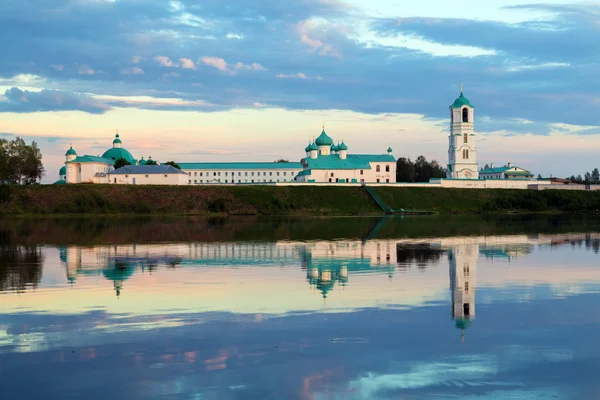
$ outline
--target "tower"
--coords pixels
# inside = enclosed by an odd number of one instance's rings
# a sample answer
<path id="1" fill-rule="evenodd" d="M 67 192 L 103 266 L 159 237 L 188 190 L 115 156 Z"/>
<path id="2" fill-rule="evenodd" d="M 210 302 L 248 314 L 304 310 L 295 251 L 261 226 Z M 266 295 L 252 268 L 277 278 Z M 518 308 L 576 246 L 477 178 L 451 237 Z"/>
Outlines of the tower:
<path id="1" fill-rule="evenodd" d="M 450 124 L 447 179 L 479 179 L 478 172 L 476 138 L 474 130 L 474 107 L 464 95 L 461 83 L 461 91 L 459 96 L 450 107 L 450 115 L 451 119 Z"/>
<path id="2" fill-rule="evenodd" d="M 477 265 L 479 256 L 479 245 L 475 243 L 467 243 L 458 243 L 449 249 L 448 255 L 449 263 L 450 286 L 452 301 L 452 317 L 455 321 L 457 327 L 463 331 L 470 326 L 472 321 L 475 317 L 475 302 L 476 280 Z"/>

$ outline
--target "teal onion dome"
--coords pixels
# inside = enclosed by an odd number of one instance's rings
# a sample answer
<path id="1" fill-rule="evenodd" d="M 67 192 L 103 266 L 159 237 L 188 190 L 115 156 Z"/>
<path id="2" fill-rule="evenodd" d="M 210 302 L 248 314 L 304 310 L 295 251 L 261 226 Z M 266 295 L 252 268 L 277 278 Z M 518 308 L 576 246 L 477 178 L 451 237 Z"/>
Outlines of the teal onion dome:
<path id="1" fill-rule="evenodd" d="M 331 152 L 338 151 L 338 147 L 336 145 L 332 144 L 330 150 Z"/>
<path id="2" fill-rule="evenodd" d="M 342 141 L 342 143 L 337 146 L 339 152 L 340 151 L 347 151 L 348 149 L 347 145 Z"/>
<path id="3" fill-rule="evenodd" d="M 391 147 L 388 147 L 387 151 L 388 153 L 392 153 L 392 151 L 393 151 Z"/>
<path id="4" fill-rule="evenodd" d="M 122 144 L 122 142 L 121 142 L 119 134 L 118 133 L 115 135 L 115 139 L 113 140 L 113 144 Z"/>
<path id="5" fill-rule="evenodd" d="M 66 175 L 66 166 L 62 166 L 59 171 L 59 176 L 63 176 Z"/>
<path id="6" fill-rule="evenodd" d="M 317 144 L 314 142 L 309 145 L 309 151 L 317 151 L 319 150 Z"/>
<path id="7" fill-rule="evenodd" d="M 129 162 L 133 165 L 135 164 L 135 160 L 131 154 L 130 152 L 123 148 L 112 148 L 108 150 L 102 155 L 102 159 L 103 158 L 111 159 L 115 161 L 120 159 L 123 158 Z"/>
<path id="8" fill-rule="evenodd" d="M 309 152 L 311 149 L 311 143 L 309 140 L 309 143 L 305 149 L 305 152 Z"/>
<path id="9" fill-rule="evenodd" d="M 322 132 L 319 137 L 315 140 L 315 144 L 318 146 L 331 146 L 333 143 L 333 141 L 325 132 L 323 128 Z"/>
<path id="10" fill-rule="evenodd" d="M 464 106 L 468 106 L 472 108 L 474 108 L 474 107 L 470 102 L 464 95 L 462 91 L 461 91 L 460 95 L 454 102 L 451 106 L 451 108 L 460 108 Z"/>
<path id="11" fill-rule="evenodd" d="M 77 155 L 76 151 L 72 148 L 72 145 L 67 151 L 65 155 Z"/>

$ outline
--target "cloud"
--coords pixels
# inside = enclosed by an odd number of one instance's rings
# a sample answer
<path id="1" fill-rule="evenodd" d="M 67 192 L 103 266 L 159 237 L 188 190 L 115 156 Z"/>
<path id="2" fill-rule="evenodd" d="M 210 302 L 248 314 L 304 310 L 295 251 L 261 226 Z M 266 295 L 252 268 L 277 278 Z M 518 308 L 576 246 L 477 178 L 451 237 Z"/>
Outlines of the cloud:
<path id="1" fill-rule="evenodd" d="M 222 58 L 216 57 L 201 57 L 201 62 L 206 65 L 217 69 L 225 72 L 229 71 L 227 62 Z"/>
<path id="2" fill-rule="evenodd" d="M 180 58 L 179 60 L 182 69 L 190 69 L 194 70 L 196 69 L 196 65 L 195 64 L 191 59 L 185 58 Z"/>
<path id="3" fill-rule="evenodd" d="M 53 90 L 43 90 L 38 92 L 34 92 L 14 87 L 5 91 L 4 96 L 7 101 L 0 101 L 0 112 L 15 112 L 19 113 L 26 112 L 67 111 L 75 110 L 93 114 L 102 114 L 112 109 L 110 106 L 84 94 Z"/>
<path id="4" fill-rule="evenodd" d="M 140 56 L 133 56 L 130 61 L 132 64 L 136 64 L 140 63 L 143 58 Z"/>
<path id="5" fill-rule="evenodd" d="M 168 57 L 164 56 L 158 56 L 154 57 L 154 60 L 157 61 L 160 66 L 165 67 L 175 67 L 179 66 L 177 64 L 172 62 Z"/>
<path id="6" fill-rule="evenodd" d="M 320 76 L 312 77 L 308 77 L 305 73 L 299 72 L 300 73 L 292 74 L 281 74 L 281 73 L 276 75 L 276 78 L 285 79 L 304 79 L 302 80 L 310 79 L 320 80 L 324 79 Z"/>
<path id="7" fill-rule="evenodd" d="M 248 65 L 239 62 L 235 64 L 235 68 L 238 69 L 246 70 L 251 71 L 251 70 L 256 71 L 268 71 L 268 69 L 257 63 L 253 63 Z"/>
<path id="8" fill-rule="evenodd" d="M 90 75 L 90 76 L 95 74 L 95 71 L 87 65 L 81 65 L 78 69 L 78 73 L 81 75 Z"/>
<path id="9" fill-rule="evenodd" d="M 49 67 L 56 70 L 57 71 L 61 71 L 63 70 L 65 66 L 60 64 L 52 64 L 54 65 L 50 65 Z"/>
<path id="10" fill-rule="evenodd" d="M 136 66 L 134 66 L 134 67 L 122 69 L 120 73 L 122 74 L 120 75 L 143 75 L 146 73 L 140 67 Z"/>

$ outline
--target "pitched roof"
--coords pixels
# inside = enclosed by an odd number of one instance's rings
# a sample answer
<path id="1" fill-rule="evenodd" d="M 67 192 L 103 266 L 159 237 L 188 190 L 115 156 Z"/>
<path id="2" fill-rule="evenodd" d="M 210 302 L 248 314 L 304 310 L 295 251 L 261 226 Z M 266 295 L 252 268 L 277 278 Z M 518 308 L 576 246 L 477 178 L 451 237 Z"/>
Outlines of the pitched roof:
<path id="1" fill-rule="evenodd" d="M 396 162 L 395 158 L 391 155 L 387 154 L 381 155 L 363 155 L 353 154 L 349 155 L 344 159 L 340 158 L 339 154 L 335 154 L 331 155 L 319 155 L 316 159 L 308 158 L 303 158 L 309 169 L 371 169 L 370 162 Z"/>
<path id="2" fill-rule="evenodd" d="M 111 175 L 128 174 L 168 174 L 182 174 L 187 175 L 186 173 L 170 165 L 166 165 L 127 165 L 119 168 L 111 172 Z"/>
<path id="3" fill-rule="evenodd" d="M 95 156 L 85 155 L 83 156 L 79 156 L 72 160 L 73 161 L 69 161 L 66 163 L 100 163 L 113 165 L 114 164 L 114 160 L 109 159 Z"/>
<path id="4" fill-rule="evenodd" d="M 491 168 L 483 169 L 479 172 L 484 174 L 497 173 L 504 173 L 512 175 L 531 175 L 530 171 L 529 171 L 517 166 L 509 166 L 511 167 L 504 165 L 506 166 Z"/>
<path id="5" fill-rule="evenodd" d="M 205 163 L 201 162 L 195 163 L 184 163 L 177 163 L 183 170 L 220 170 L 218 169 L 240 170 L 285 169 L 302 169 L 302 165 L 300 163 L 292 162 L 287 163 L 267 162 L 221 162 Z"/>

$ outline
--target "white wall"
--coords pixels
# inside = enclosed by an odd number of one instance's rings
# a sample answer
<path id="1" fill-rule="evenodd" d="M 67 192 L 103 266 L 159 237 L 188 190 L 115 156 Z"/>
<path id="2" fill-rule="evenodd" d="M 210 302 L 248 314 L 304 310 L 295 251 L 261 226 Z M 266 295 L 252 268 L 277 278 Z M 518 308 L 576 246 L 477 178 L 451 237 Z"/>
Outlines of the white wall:
<path id="1" fill-rule="evenodd" d="M 188 178 L 186 175 L 179 173 L 170 173 L 168 174 L 109 174 L 108 180 L 110 184 L 129 184 L 144 185 L 188 185 Z"/>
<path id="2" fill-rule="evenodd" d="M 181 169 L 188 174 L 187 180 L 191 184 L 224 183 L 258 183 L 281 182 L 288 182 L 293 181 L 294 177 L 303 169 L 300 168 L 277 168 L 276 170 L 272 169 L 210 169 L 206 170 L 190 169 Z"/>
<path id="3" fill-rule="evenodd" d="M 67 163 L 67 183 L 97 183 L 95 177 L 95 173 L 107 173 L 111 170 L 111 166 L 103 163 L 88 162 L 84 163 Z"/>
<path id="4" fill-rule="evenodd" d="M 346 169 L 342 170 L 338 169 L 326 170 L 325 169 L 321 170 L 311 169 L 311 176 L 304 176 L 300 178 L 300 182 L 308 182 L 308 180 L 313 180 L 317 183 L 336 183 L 336 179 L 342 179 L 346 180 L 346 183 L 351 183 L 354 178 L 358 184 L 364 181 L 366 183 L 377 183 L 379 179 L 380 183 L 396 183 L 396 162 L 370 162 L 371 169 Z M 377 166 L 381 167 L 378 173 L 377 171 Z M 386 167 L 389 167 L 389 171 L 386 171 Z"/>

